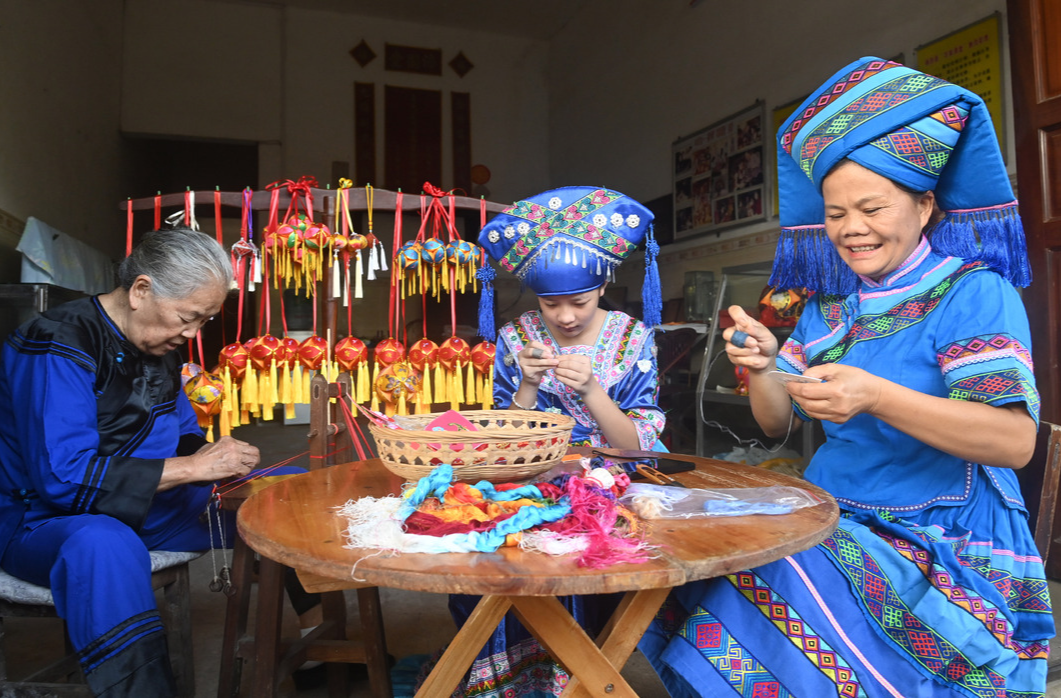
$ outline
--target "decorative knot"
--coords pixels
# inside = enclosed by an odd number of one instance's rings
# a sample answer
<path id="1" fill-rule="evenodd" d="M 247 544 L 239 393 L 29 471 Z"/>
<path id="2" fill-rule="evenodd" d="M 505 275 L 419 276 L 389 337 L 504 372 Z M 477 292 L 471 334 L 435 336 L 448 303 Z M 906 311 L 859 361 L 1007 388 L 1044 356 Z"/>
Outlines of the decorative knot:
<path id="1" fill-rule="evenodd" d="M 476 278 L 481 281 L 488 282 L 494 280 L 496 277 L 496 272 L 491 266 L 487 265 L 479 268 L 476 272 Z"/>

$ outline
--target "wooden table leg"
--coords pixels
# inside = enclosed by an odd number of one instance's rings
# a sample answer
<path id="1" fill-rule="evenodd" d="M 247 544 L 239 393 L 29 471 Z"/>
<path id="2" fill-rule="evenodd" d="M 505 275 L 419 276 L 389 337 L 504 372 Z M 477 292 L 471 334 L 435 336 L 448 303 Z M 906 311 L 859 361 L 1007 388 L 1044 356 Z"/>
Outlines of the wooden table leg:
<path id="1" fill-rule="evenodd" d="M 666 588 L 628 592 L 597 639 L 597 644 L 601 646 L 601 653 L 606 660 L 619 671 L 623 668 L 646 630 L 671 590 Z M 592 691 L 573 673 L 571 679 L 560 698 L 591 698 L 597 694 Z"/>
<path id="2" fill-rule="evenodd" d="M 250 587 L 253 574 L 254 553 L 238 535 L 234 541 L 231 581 L 235 593 L 227 598 L 217 698 L 236 698 L 240 692 L 240 684 L 244 659 L 239 650 L 246 637 L 251 593 Z"/>
<path id="3" fill-rule="evenodd" d="M 451 695 L 468 669 L 507 611 L 512 605 L 513 597 L 497 596 L 483 596 L 416 694 L 416 698 L 432 698 Z"/>
<path id="4" fill-rule="evenodd" d="M 279 654 L 283 595 L 283 565 L 260 555 L 258 594 L 254 647 L 255 658 L 254 677 L 251 694 L 256 698 L 274 698 L 277 686 L 276 666 Z"/>
<path id="5" fill-rule="evenodd" d="M 579 676 L 582 683 L 590 689 L 590 695 L 629 698 L 637 698 L 636 694 L 625 680 L 556 597 L 512 597 L 511 600 L 520 620 L 539 642 L 568 672 L 572 677 Z"/>

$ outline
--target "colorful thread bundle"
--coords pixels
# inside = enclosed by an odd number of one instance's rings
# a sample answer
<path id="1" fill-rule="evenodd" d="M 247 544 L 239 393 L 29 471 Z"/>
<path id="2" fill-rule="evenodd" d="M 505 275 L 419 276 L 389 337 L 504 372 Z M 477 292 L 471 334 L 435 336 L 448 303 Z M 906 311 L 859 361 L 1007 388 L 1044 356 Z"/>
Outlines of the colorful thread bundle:
<path id="1" fill-rule="evenodd" d="M 502 546 L 518 546 L 551 554 L 579 553 L 578 565 L 598 568 L 618 563 L 638 563 L 648 558 L 646 546 L 640 538 L 636 517 L 616 501 L 629 480 L 621 475 L 615 485 L 606 490 L 598 479 L 564 474 L 552 481 L 520 486 L 512 484 L 494 485 L 484 480 L 474 485 L 453 481 L 453 466 L 443 463 L 398 496 L 351 500 L 338 510 L 348 521 L 346 547 L 422 553 L 462 552 L 493 552 Z"/>

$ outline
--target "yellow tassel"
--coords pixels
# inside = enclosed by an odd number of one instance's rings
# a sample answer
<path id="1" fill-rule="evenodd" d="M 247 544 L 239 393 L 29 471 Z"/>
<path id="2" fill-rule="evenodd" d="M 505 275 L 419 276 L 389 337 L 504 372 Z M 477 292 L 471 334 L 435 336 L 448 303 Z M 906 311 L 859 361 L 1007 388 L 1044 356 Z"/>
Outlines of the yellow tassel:
<path id="1" fill-rule="evenodd" d="M 271 363 L 270 372 L 270 390 L 269 397 L 271 404 L 275 404 L 280 401 L 278 394 L 278 372 L 275 358 L 273 358 Z"/>
<path id="2" fill-rule="evenodd" d="M 307 368 L 302 374 L 302 385 L 303 397 L 306 398 L 311 395 L 311 382 L 313 373 L 314 373 L 312 369 Z"/>
<path id="3" fill-rule="evenodd" d="M 420 398 L 417 402 L 424 404 L 429 404 L 433 402 L 432 395 L 432 390 L 430 376 L 431 369 L 425 363 L 423 372 L 420 393 L 419 392 Z"/>
<path id="4" fill-rule="evenodd" d="M 295 363 L 292 373 L 292 395 L 294 403 L 303 404 L 308 404 L 307 396 L 303 391 L 302 369 L 300 364 Z"/>
<path id="5" fill-rule="evenodd" d="M 271 398 L 274 392 L 270 381 L 269 373 L 263 373 L 259 378 L 259 401 L 258 405 L 261 413 L 261 418 L 266 421 L 273 420 L 273 411 L 274 403 Z"/>
<path id="6" fill-rule="evenodd" d="M 434 380 L 434 403 L 442 403 L 448 401 L 448 395 L 446 373 L 440 361 L 434 369 L 435 373 Z"/>
<path id="7" fill-rule="evenodd" d="M 251 406 L 258 404 L 258 372 L 249 366 L 245 371 L 243 388 L 242 392 L 243 401 L 242 405 Z"/>
<path id="8" fill-rule="evenodd" d="M 280 373 L 279 402 L 287 405 L 291 403 L 292 391 L 290 380 L 289 364 L 285 362 L 279 367 Z"/>
<path id="9" fill-rule="evenodd" d="M 405 391 L 399 388 L 398 393 L 399 394 L 398 399 L 397 414 L 403 416 L 407 415 L 407 408 L 406 404 Z"/>
<path id="10" fill-rule="evenodd" d="M 240 411 L 240 420 L 242 424 L 246 424 L 250 422 L 250 411 L 245 409 Z"/>
<path id="11" fill-rule="evenodd" d="M 470 404 L 478 402 L 476 395 L 474 375 L 474 366 L 469 362 L 466 367 L 466 374 L 465 403 Z"/>
<path id="12" fill-rule="evenodd" d="M 494 404 L 493 397 L 493 379 L 492 373 L 485 376 L 484 383 L 483 408 L 485 410 L 492 409 Z"/>
<path id="13" fill-rule="evenodd" d="M 213 426 L 212 420 L 207 428 L 206 435 L 206 440 L 211 443 L 214 441 Z"/>
<path id="14" fill-rule="evenodd" d="M 285 406 L 285 412 L 284 412 L 286 420 L 291 420 L 296 417 L 295 406 L 291 403 L 287 403 Z"/>
<path id="15" fill-rule="evenodd" d="M 357 375 L 356 400 L 360 405 L 365 403 L 370 399 L 369 390 L 369 384 L 368 379 L 369 369 L 366 361 L 358 365 L 357 370 Z"/>
<path id="16" fill-rule="evenodd" d="M 230 413 L 228 410 L 222 409 L 222 410 L 219 416 L 219 430 L 222 437 L 229 436 L 231 432 Z"/>
<path id="17" fill-rule="evenodd" d="M 230 424 L 233 429 L 242 425 L 242 421 L 241 418 L 244 413 L 237 409 L 233 409 L 230 414 Z"/>
<path id="18" fill-rule="evenodd" d="M 232 395 L 232 386 L 231 375 L 229 367 L 226 365 L 222 371 L 223 393 L 223 410 L 227 408 Z"/>

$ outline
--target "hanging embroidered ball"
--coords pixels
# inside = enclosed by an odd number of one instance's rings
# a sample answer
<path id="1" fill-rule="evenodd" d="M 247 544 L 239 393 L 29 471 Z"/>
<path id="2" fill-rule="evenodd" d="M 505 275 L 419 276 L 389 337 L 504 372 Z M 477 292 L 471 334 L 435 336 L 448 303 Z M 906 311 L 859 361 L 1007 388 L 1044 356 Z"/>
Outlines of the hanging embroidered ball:
<path id="1" fill-rule="evenodd" d="M 447 246 L 440 240 L 436 238 L 427 238 L 421 245 L 421 259 L 426 264 L 433 265 L 439 265 L 447 258 Z"/>
<path id="2" fill-rule="evenodd" d="M 336 233 L 332 236 L 331 243 L 332 249 L 339 252 L 343 251 L 349 243 L 348 237 L 340 233 Z"/>
<path id="3" fill-rule="evenodd" d="M 388 366 L 381 370 L 374 381 L 374 388 L 380 400 L 386 404 L 388 413 L 393 414 L 392 408 L 397 408 L 398 414 L 405 414 L 405 406 L 414 402 L 421 383 L 421 377 L 418 371 L 407 361 L 399 361 Z"/>
<path id="4" fill-rule="evenodd" d="M 405 347 L 397 340 L 393 338 L 386 338 L 378 343 L 374 350 L 375 361 L 382 366 L 386 366 L 402 360 L 405 356 Z"/>
<path id="5" fill-rule="evenodd" d="M 228 345 L 222 348 L 219 354 L 218 361 L 220 370 L 228 369 L 232 379 L 237 380 L 242 379 L 246 370 L 249 359 L 249 353 L 243 345 L 237 342 Z"/>
<path id="6" fill-rule="evenodd" d="M 443 367 L 449 371 L 453 371 L 458 368 L 458 364 L 465 365 L 469 362 L 471 350 L 467 342 L 461 338 L 456 336 L 452 336 L 443 342 L 439 347 L 438 358 Z"/>
<path id="7" fill-rule="evenodd" d="M 491 375 L 493 370 L 496 352 L 496 347 L 491 341 L 483 341 L 471 349 L 470 356 L 471 361 L 476 371 L 483 375 Z"/>
<path id="8" fill-rule="evenodd" d="M 253 368 L 260 371 L 265 371 L 270 369 L 273 361 L 277 358 L 277 354 L 281 346 L 280 340 L 274 336 L 268 334 L 263 336 L 250 339 L 245 345 L 248 350 L 250 358 L 250 362 Z"/>
<path id="9" fill-rule="evenodd" d="M 324 224 L 315 222 L 308 222 L 302 234 L 305 246 L 311 250 L 318 251 L 327 245 L 331 237 L 330 231 Z"/>
<path id="10" fill-rule="evenodd" d="M 200 427 L 208 430 L 207 438 L 212 441 L 212 433 L 213 417 L 221 412 L 224 393 L 224 383 L 222 379 L 213 374 L 203 371 L 189 381 L 184 387 L 185 392 L 196 415 L 197 421 Z"/>
<path id="11" fill-rule="evenodd" d="M 187 385 L 190 381 L 200 375 L 203 371 L 202 367 L 194 363 L 184 363 L 181 368 L 181 377 L 182 387 Z"/>
<path id="12" fill-rule="evenodd" d="M 416 270 L 419 266 L 421 255 L 421 249 L 418 243 L 411 241 L 405 243 L 400 250 L 396 262 L 400 268 L 407 271 Z"/>
<path id="13" fill-rule="evenodd" d="M 299 346 L 298 351 L 298 357 L 301 364 L 307 368 L 313 370 L 320 370 L 323 362 L 327 354 L 328 346 L 327 341 L 318 336 L 314 335 L 304 340 Z"/>
<path id="14" fill-rule="evenodd" d="M 355 251 L 365 249 L 370 245 L 369 239 L 364 235 L 351 231 L 349 238 L 349 247 L 350 251 Z"/>
<path id="15" fill-rule="evenodd" d="M 496 347 L 491 341 L 484 341 L 471 348 L 470 359 L 475 371 L 475 378 L 474 385 L 475 395 L 467 398 L 469 402 L 473 401 L 482 403 L 484 409 L 490 409 L 493 405 L 493 372 L 496 353 Z"/>
<path id="16" fill-rule="evenodd" d="M 341 339 L 336 343 L 334 351 L 335 359 L 341 370 L 348 371 L 352 371 L 361 364 L 367 361 L 368 355 L 368 350 L 364 342 L 356 337 L 346 337 Z"/>
<path id="17" fill-rule="evenodd" d="M 452 242 L 446 246 L 446 257 L 452 263 L 464 265 L 476 260 L 479 256 L 477 247 L 465 239 Z"/>
<path id="18" fill-rule="evenodd" d="M 439 347 L 435 342 L 427 338 L 422 338 L 413 344 L 408 351 L 408 355 L 409 359 L 415 368 L 421 371 L 435 367 L 437 363 Z"/>
<path id="19" fill-rule="evenodd" d="M 276 353 L 276 359 L 278 364 L 285 364 L 290 367 L 295 365 L 298 361 L 298 354 L 301 341 L 285 335 L 280 341 L 280 347 Z"/>

